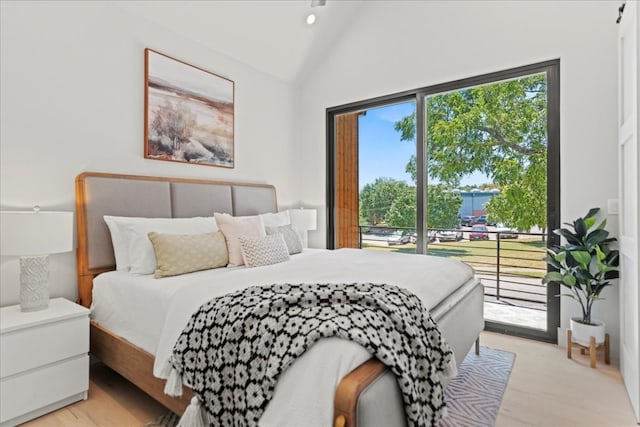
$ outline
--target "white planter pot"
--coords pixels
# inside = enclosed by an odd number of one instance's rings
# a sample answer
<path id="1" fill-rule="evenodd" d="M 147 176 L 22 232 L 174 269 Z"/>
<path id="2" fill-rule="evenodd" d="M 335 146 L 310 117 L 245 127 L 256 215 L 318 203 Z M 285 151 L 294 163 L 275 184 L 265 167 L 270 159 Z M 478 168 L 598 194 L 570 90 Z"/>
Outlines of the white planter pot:
<path id="1" fill-rule="evenodd" d="M 595 337 L 597 345 L 604 343 L 605 337 L 605 323 L 601 321 L 592 320 L 593 325 L 581 323 L 582 318 L 572 318 L 570 321 L 570 328 L 572 332 L 572 341 L 587 347 L 590 345 L 590 337 Z"/>

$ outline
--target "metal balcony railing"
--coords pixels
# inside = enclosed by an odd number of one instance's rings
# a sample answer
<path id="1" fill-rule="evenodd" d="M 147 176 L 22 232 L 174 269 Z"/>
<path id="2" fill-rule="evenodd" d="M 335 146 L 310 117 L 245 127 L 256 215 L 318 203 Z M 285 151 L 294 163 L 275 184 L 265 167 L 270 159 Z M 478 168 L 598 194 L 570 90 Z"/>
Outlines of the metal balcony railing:
<path id="1" fill-rule="evenodd" d="M 485 300 L 546 311 L 547 289 L 541 280 L 548 269 L 544 260 L 547 234 L 531 232 L 496 231 L 494 227 L 488 227 L 488 231 L 474 231 L 469 226 L 456 229 L 428 229 L 427 254 L 458 259 L 472 266 L 485 287 Z M 364 249 L 390 250 L 400 252 L 415 253 L 416 247 L 415 228 L 372 226 L 360 226 L 360 247 Z"/>

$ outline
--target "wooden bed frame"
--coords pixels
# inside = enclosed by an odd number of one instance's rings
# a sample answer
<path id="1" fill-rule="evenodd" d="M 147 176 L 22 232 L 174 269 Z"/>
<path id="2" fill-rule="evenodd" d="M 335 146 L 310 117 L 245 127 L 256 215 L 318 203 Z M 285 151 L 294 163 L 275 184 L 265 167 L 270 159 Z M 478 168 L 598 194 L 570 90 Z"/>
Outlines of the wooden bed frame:
<path id="1" fill-rule="evenodd" d="M 190 401 L 194 393 L 187 387 L 183 387 L 183 395 L 178 398 L 167 396 L 164 391 L 165 380 L 154 377 L 153 372 L 154 356 L 148 352 L 95 323 L 91 321 L 90 332 L 90 352 L 108 366 L 144 391 L 176 414 L 181 415 Z M 90 177 L 107 177 L 112 178 L 183 183 L 261 186 L 258 184 L 242 184 L 207 180 L 140 176 L 87 172 L 79 175 L 76 179 L 76 202 L 77 236 L 78 303 L 88 308 L 91 307 L 93 280 L 98 274 L 115 269 L 116 265 L 104 268 L 89 268 L 88 229 L 86 206 L 85 178 Z M 357 408 L 359 395 L 379 377 L 385 372 L 386 368 L 379 360 L 372 358 L 353 370 L 342 379 L 336 390 L 334 398 L 334 427 L 357 427 Z"/>

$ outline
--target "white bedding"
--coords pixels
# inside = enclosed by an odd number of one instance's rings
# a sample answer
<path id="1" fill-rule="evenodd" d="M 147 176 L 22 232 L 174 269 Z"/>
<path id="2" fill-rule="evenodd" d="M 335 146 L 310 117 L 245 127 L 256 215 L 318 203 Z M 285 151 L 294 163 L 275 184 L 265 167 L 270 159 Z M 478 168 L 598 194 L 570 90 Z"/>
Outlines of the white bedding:
<path id="1" fill-rule="evenodd" d="M 420 297 L 430 311 L 455 290 L 473 278 L 474 271 L 463 263 L 445 258 L 347 249 L 335 251 L 307 250 L 291 258 L 289 262 L 256 268 L 224 268 L 159 279 L 115 271 L 100 275 L 94 280 L 92 314 L 93 320 L 155 355 L 154 375 L 159 376 L 168 359 L 177 338 L 193 313 L 200 305 L 214 297 L 253 285 L 280 283 L 326 283 L 369 282 L 393 284 L 407 288 Z M 280 376 L 274 397 L 261 418 L 260 426 L 330 426 L 333 409 L 333 393 L 340 379 L 371 356 L 359 345 L 336 338 L 320 340 Z"/>

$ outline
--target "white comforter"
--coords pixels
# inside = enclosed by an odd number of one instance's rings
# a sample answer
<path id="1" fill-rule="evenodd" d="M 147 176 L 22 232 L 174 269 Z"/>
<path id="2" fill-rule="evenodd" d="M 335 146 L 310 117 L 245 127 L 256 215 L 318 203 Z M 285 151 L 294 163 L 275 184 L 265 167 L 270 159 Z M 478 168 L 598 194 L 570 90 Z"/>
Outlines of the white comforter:
<path id="1" fill-rule="evenodd" d="M 427 308 L 431 309 L 457 288 L 473 277 L 473 270 L 460 262 L 444 258 L 347 249 L 333 251 L 307 250 L 285 263 L 256 268 L 227 268 L 156 280 L 148 276 L 134 276 L 120 272 L 110 272 L 95 279 L 92 313 L 93 319 L 155 355 L 154 375 L 160 377 L 178 337 L 190 318 L 200 305 L 214 297 L 253 285 L 280 283 L 324 283 L 369 282 L 393 284 L 407 288 L 420 297 Z M 303 426 L 330 426 L 332 422 L 333 393 L 340 379 L 371 356 L 359 345 L 336 338 L 320 340 L 281 376 L 272 400 L 261 418 L 260 427 Z M 140 303 L 147 315 L 142 317 L 135 327 L 116 314 L 115 305 L 126 311 L 128 305 L 132 311 L 139 310 Z"/>

